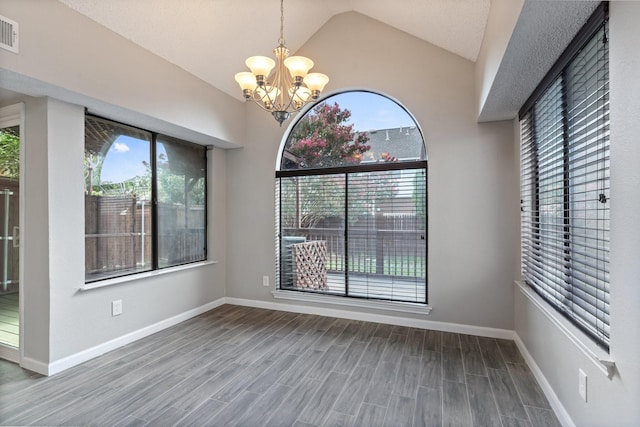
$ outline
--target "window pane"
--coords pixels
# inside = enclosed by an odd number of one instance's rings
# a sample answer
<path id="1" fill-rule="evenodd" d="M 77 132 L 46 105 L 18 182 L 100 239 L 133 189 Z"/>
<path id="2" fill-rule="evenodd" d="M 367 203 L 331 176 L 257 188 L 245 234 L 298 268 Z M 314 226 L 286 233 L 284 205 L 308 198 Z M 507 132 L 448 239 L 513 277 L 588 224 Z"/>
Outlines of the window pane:
<path id="1" fill-rule="evenodd" d="M 85 178 L 85 280 L 91 281 L 149 270 L 152 268 L 151 257 L 152 231 L 150 201 L 151 197 L 151 169 L 150 154 L 151 134 L 137 129 L 116 124 L 94 117 L 87 117 L 85 121 L 85 156 L 84 160 Z"/>
<path id="2" fill-rule="evenodd" d="M 426 155 L 422 135 L 414 120 L 400 105 L 388 98 L 374 93 L 359 91 L 353 91 L 335 95 L 318 104 L 296 123 L 286 142 L 282 155 L 281 170 L 326 168 L 342 166 L 389 162 L 426 160 Z"/>
<path id="3" fill-rule="evenodd" d="M 426 182 L 424 169 L 405 169 L 401 170 L 358 173 L 349 174 L 348 195 L 348 220 L 349 264 L 348 287 L 350 296 L 388 300 L 422 303 L 426 303 L 426 251 L 425 216 Z"/>
<path id="4" fill-rule="evenodd" d="M 20 126 L 0 128 L 0 258 L 3 262 L 0 268 L 0 294 L 13 294 L 11 298 L 16 297 L 16 305 L 19 288 L 20 252 L 17 242 L 13 240 L 18 238 L 20 213 Z M 19 337 L 16 331 L 0 337 L 0 344 L 6 344 L 17 347 Z M 0 315 L 0 323 L 3 321 Z"/>
<path id="5" fill-rule="evenodd" d="M 281 252 L 281 287 L 345 295 L 344 273 L 345 265 L 344 255 L 345 207 L 345 174 L 326 175 L 291 177 L 284 177 L 279 180 L 279 188 L 281 192 L 280 219 L 282 237 L 280 242 Z"/>
<path id="6" fill-rule="evenodd" d="M 163 137 L 158 137 L 156 153 L 158 203 L 157 207 L 158 219 L 158 266 L 162 268 L 206 259 L 206 149 L 201 146 Z"/>

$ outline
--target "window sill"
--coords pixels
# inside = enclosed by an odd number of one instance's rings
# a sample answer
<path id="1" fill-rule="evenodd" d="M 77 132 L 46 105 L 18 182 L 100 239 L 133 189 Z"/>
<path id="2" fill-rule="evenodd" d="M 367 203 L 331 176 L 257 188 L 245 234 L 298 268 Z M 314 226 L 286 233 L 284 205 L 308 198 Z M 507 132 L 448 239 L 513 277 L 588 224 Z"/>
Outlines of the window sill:
<path id="1" fill-rule="evenodd" d="M 540 310 L 574 345 L 602 372 L 611 380 L 615 372 L 615 362 L 610 359 L 610 355 L 600 348 L 577 328 L 552 308 L 534 291 L 522 281 L 515 281 L 515 285 L 519 288 L 520 292 Z"/>
<path id="2" fill-rule="evenodd" d="M 146 272 L 129 275 L 85 284 L 78 289 L 81 291 L 86 291 L 99 288 L 121 284 L 157 276 L 201 267 L 211 265 L 218 264 L 217 260 L 212 260 L 210 261 L 206 261 L 198 262 L 172 267 Z"/>
<path id="3" fill-rule="evenodd" d="M 325 304 L 330 304 L 373 309 L 397 312 L 427 315 L 431 310 L 431 306 L 414 303 L 368 300 L 330 295 L 325 295 L 308 293 L 297 291 L 277 290 L 272 292 L 274 298 L 279 299 Z"/>

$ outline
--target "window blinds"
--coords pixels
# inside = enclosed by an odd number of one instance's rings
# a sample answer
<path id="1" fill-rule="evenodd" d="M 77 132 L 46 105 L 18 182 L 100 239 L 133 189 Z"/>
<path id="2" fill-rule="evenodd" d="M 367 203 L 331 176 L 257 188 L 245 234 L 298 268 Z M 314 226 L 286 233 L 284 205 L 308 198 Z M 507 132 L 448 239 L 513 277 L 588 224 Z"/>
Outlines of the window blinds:
<path id="1" fill-rule="evenodd" d="M 593 18 L 583 31 L 582 38 L 587 41 L 573 50 L 570 59 L 538 95 L 527 110 L 521 112 L 521 169 L 522 271 L 525 281 L 560 312 L 571 320 L 604 347 L 608 347 L 609 337 L 609 106 L 607 29 L 603 7 L 596 13 L 600 15 L 595 24 Z M 584 38 L 584 32 L 588 32 L 590 37 Z"/>
<path id="2" fill-rule="evenodd" d="M 362 171 L 362 167 L 345 168 L 343 172 L 307 175 L 308 171 L 293 171 L 279 172 L 276 181 L 277 231 L 276 242 L 278 257 L 276 268 L 281 289 L 316 292 L 359 298 L 426 303 L 426 240 L 426 161 L 414 162 L 416 167 L 397 164 L 381 165 L 378 170 Z M 322 264 L 326 270 L 326 287 L 320 286 L 321 280 L 312 280 L 310 285 L 300 280 L 312 271 L 318 274 L 317 263 Z M 310 242 L 319 242 L 323 252 L 322 261 L 315 256 L 317 247 Z M 309 249 L 308 257 L 300 254 L 305 244 Z"/>

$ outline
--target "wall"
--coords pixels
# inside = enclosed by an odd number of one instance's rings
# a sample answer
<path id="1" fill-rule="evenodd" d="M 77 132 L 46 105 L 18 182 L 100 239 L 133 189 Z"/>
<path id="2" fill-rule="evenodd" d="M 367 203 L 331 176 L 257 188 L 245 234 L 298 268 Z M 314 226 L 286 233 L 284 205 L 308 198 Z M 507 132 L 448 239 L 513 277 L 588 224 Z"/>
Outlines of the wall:
<path id="1" fill-rule="evenodd" d="M 515 295 L 515 330 L 568 415 L 577 426 L 640 426 L 640 365 L 638 357 L 640 353 L 640 335 L 637 328 L 640 323 L 640 287 L 637 282 L 640 277 L 640 263 L 638 259 L 640 252 L 640 180 L 640 145 L 636 139 L 640 131 L 637 115 L 640 110 L 640 84 L 637 77 L 640 73 L 640 57 L 636 46 L 640 36 L 640 2 L 610 2 L 610 125 L 611 147 L 611 229 L 610 240 L 611 331 L 610 358 L 616 363 L 617 373 L 609 380 L 588 357 L 572 343 L 531 300 L 518 290 Z M 587 403 L 578 396 L 578 367 L 587 373 Z"/>
<path id="2" fill-rule="evenodd" d="M 242 140 L 242 103 L 172 64 L 134 44 L 55 0 L 38 1 L 2 0 L 2 15 L 18 22 L 20 30 L 20 54 L 0 50 L 0 84 L 5 88 L 32 96 L 49 96 L 86 107 L 117 120 L 192 140 L 204 144 L 214 144 L 229 148 L 235 147 Z"/>
<path id="3" fill-rule="evenodd" d="M 24 181 L 25 188 L 24 261 L 24 365 L 37 371 L 53 373 L 104 351 L 109 343 L 209 304 L 224 297 L 226 249 L 225 244 L 226 153 L 223 149 L 208 152 L 209 184 L 208 191 L 210 203 L 208 214 L 209 232 L 209 259 L 219 261 L 215 264 L 136 280 L 112 286 L 85 291 L 78 290 L 84 283 L 84 257 L 84 226 L 84 199 L 83 192 L 84 108 L 49 98 L 26 98 L 25 143 L 26 163 Z M 111 300 L 123 300 L 124 313 L 120 316 L 111 318 Z"/>
<path id="4" fill-rule="evenodd" d="M 49 359 L 49 332 L 50 298 L 48 290 L 49 267 L 48 256 L 48 243 L 49 225 L 46 219 L 48 208 L 47 176 L 48 172 L 48 99 L 27 99 L 25 102 L 24 139 L 21 143 L 25 166 L 22 172 L 21 181 L 25 224 L 21 224 L 23 236 L 22 242 L 24 255 L 22 261 L 24 279 L 21 283 L 22 298 L 30 303 L 24 306 L 22 334 L 30 339 L 23 341 L 23 355 L 31 360 L 46 363 Z"/>
<path id="5" fill-rule="evenodd" d="M 515 26 L 523 6 L 524 0 L 512 1 L 514 0 L 492 0 L 482 45 L 476 63 L 476 98 L 478 102 L 477 108 L 478 116 L 482 112 L 496 77 L 500 65 L 505 54 Z"/>
<path id="6" fill-rule="evenodd" d="M 24 248 L 23 366 L 42 373 L 53 373 L 106 351 L 219 301 L 224 297 L 226 280 L 226 153 L 219 148 L 209 152 L 209 258 L 218 263 L 173 273 L 143 278 L 112 286 L 86 291 L 79 290 L 84 283 L 84 201 L 83 191 L 84 108 L 88 106 L 93 113 L 196 142 L 236 148 L 243 139 L 244 105 L 189 74 L 53 0 L 38 2 L 6 0 L 2 4 L 2 13 L 20 24 L 20 54 L 0 50 L 0 86 L 9 96 L 2 103 L 25 101 L 25 134 L 23 145 L 26 159 L 23 180 L 25 211 L 23 244 Z M 124 311 L 121 316 L 111 318 L 111 301 L 122 299 Z"/>
<path id="7" fill-rule="evenodd" d="M 429 161 L 429 275 L 429 302 L 434 309 L 428 317 L 412 316 L 435 321 L 493 328 L 512 329 L 513 267 L 517 260 L 518 179 L 513 163 L 513 122 L 476 124 L 475 79 L 473 63 L 357 13 L 351 12 L 335 16 L 305 44 L 298 53 L 313 58 L 318 69 L 330 76 L 327 93 L 353 88 L 371 89 L 395 98 L 415 116 L 426 138 Z M 268 274 L 274 282 L 274 181 L 275 161 L 284 131 L 271 117 L 253 105 L 246 105 L 247 125 L 244 149 L 228 152 L 228 271 L 227 296 L 262 302 L 274 302 L 270 289 L 263 287 L 261 277 Z"/>

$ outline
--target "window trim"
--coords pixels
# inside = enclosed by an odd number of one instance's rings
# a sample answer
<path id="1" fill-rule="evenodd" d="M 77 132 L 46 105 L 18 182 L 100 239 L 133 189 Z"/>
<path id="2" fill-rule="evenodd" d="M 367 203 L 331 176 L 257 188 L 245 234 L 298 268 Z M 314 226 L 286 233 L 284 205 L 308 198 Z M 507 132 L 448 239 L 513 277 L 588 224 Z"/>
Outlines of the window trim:
<path id="1" fill-rule="evenodd" d="M 582 329 L 578 327 L 566 317 L 557 312 L 545 299 L 528 284 L 520 280 L 514 281 L 515 292 L 519 292 L 533 304 L 569 341 L 589 360 L 593 363 L 595 367 L 611 380 L 616 370 L 615 363 L 606 350 L 600 346 L 585 333 Z"/>
<path id="2" fill-rule="evenodd" d="M 91 282 L 86 282 L 78 288 L 81 291 L 85 291 L 132 282 L 162 275 L 167 274 L 218 264 L 219 260 L 206 260 L 202 261 L 196 261 L 175 266 L 166 267 L 156 270 L 151 270 L 114 277 L 104 279 Z"/>
<path id="3" fill-rule="evenodd" d="M 291 290 L 277 288 L 272 292 L 273 298 L 294 301 L 317 303 L 339 305 L 396 312 L 426 315 L 430 314 L 432 308 L 429 304 L 384 300 L 370 299 L 312 292 Z"/>
<path id="4" fill-rule="evenodd" d="M 87 280 L 86 271 L 84 275 L 84 284 L 79 290 L 88 290 L 127 282 L 157 275 L 161 273 L 178 271 L 217 263 L 218 261 L 209 260 L 209 227 L 208 220 L 209 198 L 208 194 L 209 160 L 208 152 L 214 147 L 195 143 L 185 140 L 118 121 L 85 111 L 85 124 L 87 117 L 109 124 L 150 134 L 151 195 L 152 227 L 152 244 L 151 269 L 137 272 L 128 272 L 112 276 Z M 159 138 L 200 147 L 204 150 L 205 161 L 204 180 L 204 193 L 205 198 L 204 211 L 204 235 L 205 243 L 203 260 L 189 261 L 165 267 L 159 267 L 158 250 L 159 246 L 158 223 L 158 194 L 157 171 L 157 144 Z"/>

